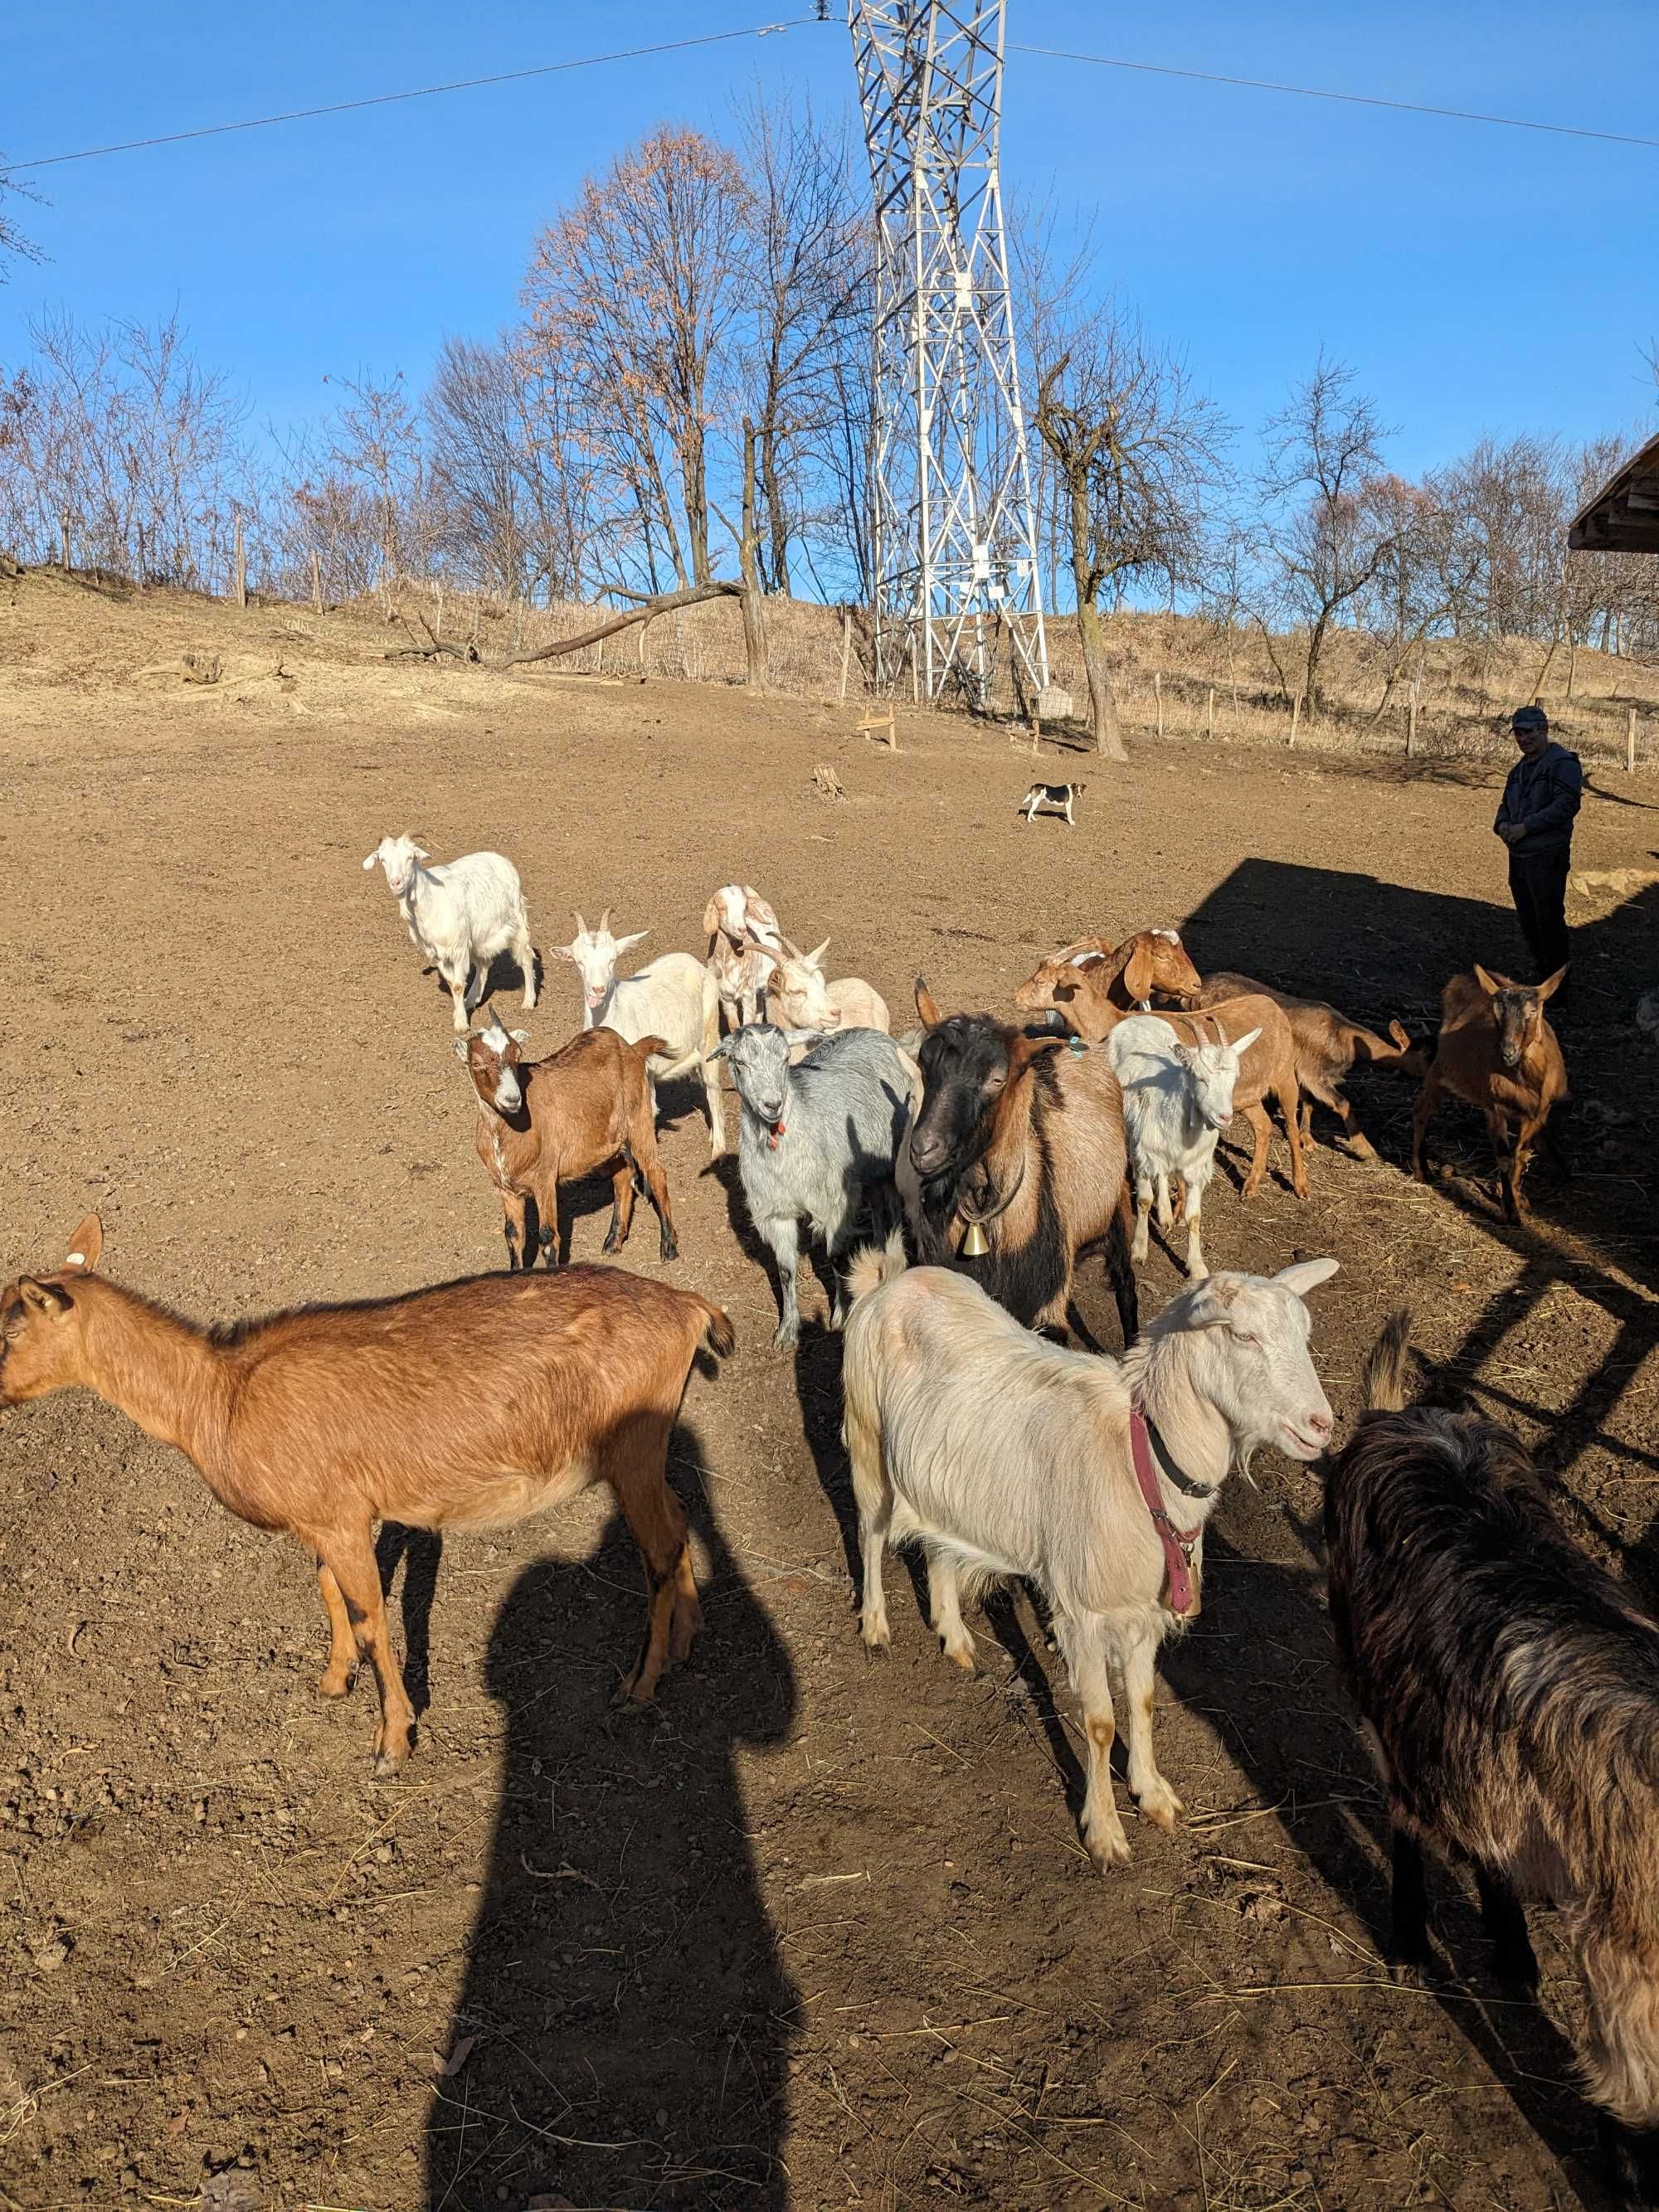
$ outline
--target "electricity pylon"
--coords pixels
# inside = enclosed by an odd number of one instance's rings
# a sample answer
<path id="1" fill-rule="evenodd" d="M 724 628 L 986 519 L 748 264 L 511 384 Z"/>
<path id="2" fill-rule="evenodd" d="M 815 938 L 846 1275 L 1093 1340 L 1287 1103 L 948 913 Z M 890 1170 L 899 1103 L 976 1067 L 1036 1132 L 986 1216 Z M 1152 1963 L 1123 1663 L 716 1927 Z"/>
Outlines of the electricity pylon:
<path id="1" fill-rule="evenodd" d="M 926 700 L 960 689 L 975 706 L 988 702 L 1000 638 L 1005 639 L 1034 696 L 1047 687 L 1048 664 L 998 167 L 1006 0 L 849 0 L 849 17 L 873 187 L 878 235 L 874 321 L 872 551 L 877 684 L 885 692 L 907 684 Z"/>

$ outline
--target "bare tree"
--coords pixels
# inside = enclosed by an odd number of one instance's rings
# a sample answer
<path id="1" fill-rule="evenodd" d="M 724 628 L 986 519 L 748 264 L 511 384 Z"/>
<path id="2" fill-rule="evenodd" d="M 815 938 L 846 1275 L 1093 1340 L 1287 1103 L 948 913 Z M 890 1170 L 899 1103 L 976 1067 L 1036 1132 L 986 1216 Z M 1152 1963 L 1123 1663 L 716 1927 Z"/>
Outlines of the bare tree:
<path id="1" fill-rule="evenodd" d="M 586 179 L 575 204 L 555 220 L 537 240 L 526 283 L 532 345 L 568 364 L 582 387 L 593 449 L 613 470 L 638 529 L 644 566 L 654 587 L 658 549 L 671 556 L 678 581 L 698 584 L 711 578 L 708 434 L 720 360 L 738 306 L 738 270 L 746 207 L 743 180 L 732 153 L 697 131 L 663 126 L 619 159 L 602 178 Z"/>
<path id="2" fill-rule="evenodd" d="M 423 574 L 428 543 L 425 466 L 420 423 L 399 369 L 381 382 L 361 370 L 356 379 L 327 379 L 342 396 L 325 432 L 326 459 L 335 477 L 354 489 L 374 519 L 378 562 L 374 582 L 389 617 L 394 586 L 401 575 Z"/>
<path id="3" fill-rule="evenodd" d="M 1333 623 L 1372 586 L 1393 555 L 1398 531 L 1389 505 L 1372 495 L 1372 483 L 1382 472 L 1384 430 L 1371 399 L 1358 391 L 1352 369 L 1322 358 L 1313 373 L 1263 429 L 1267 459 L 1257 483 L 1267 519 L 1261 562 L 1268 601 L 1259 611 L 1262 629 L 1294 624 L 1305 636 L 1302 684 L 1310 713 L 1320 708 L 1322 654 Z"/>
<path id="4" fill-rule="evenodd" d="M 40 263 L 44 258 L 37 246 L 24 234 L 7 203 L 32 202 L 40 204 L 40 196 L 6 173 L 3 164 L 3 155 L 0 153 L 0 284 L 7 282 L 7 264 L 13 261 Z"/>
<path id="5" fill-rule="evenodd" d="M 1127 588 L 1148 580 L 1188 584 L 1199 576 L 1206 502 L 1224 480 L 1229 427 L 1212 402 L 1195 388 L 1182 357 L 1150 340 L 1139 325 L 1109 305 L 1076 316 L 1051 339 L 1064 349 L 1039 366 L 1034 422 L 1048 458 L 1060 498 L 1090 702 L 1090 724 L 1097 748 L 1112 759 L 1127 758 L 1101 623 L 1100 598 L 1109 588 L 1120 601 Z"/>
<path id="6" fill-rule="evenodd" d="M 846 129 L 818 125 L 810 110 L 771 105 L 757 94 L 741 112 L 741 154 L 746 196 L 745 245 L 740 264 L 739 371 L 755 425 L 757 491 L 765 515 L 765 544 L 759 555 L 764 589 L 790 592 L 790 546 L 806 533 L 806 480 L 811 462 L 827 434 L 833 441 L 849 368 L 867 374 L 870 251 L 867 214 L 854 186 L 859 167 Z"/>

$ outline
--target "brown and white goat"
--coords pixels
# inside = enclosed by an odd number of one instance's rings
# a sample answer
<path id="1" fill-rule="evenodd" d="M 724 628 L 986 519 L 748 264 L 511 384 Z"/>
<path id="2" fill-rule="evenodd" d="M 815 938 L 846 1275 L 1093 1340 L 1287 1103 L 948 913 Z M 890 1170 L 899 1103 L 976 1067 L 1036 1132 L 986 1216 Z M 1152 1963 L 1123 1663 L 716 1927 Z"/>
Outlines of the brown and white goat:
<path id="1" fill-rule="evenodd" d="M 0 1289 L 0 1407 L 26 1403 L 65 1386 L 88 1389 L 191 1459 L 226 1509 L 255 1527 L 292 1534 L 313 1553 L 332 1638 L 321 1694 L 344 1695 L 360 1654 L 370 1659 L 380 1693 L 374 1771 L 389 1776 L 407 1758 L 414 1717 L 389 1634 L 372 1532 L 380 1519 L 431 1530 L 505 1526 L 571 1498 L 598 1480 L 609 1485 L 644 1560 L 649 1599 L 645 1644 L 621 1692 L 637 1704 L 650 1700 L 665 1669 L 687 1655 L 700 1620 L 683 1510 L 666 1483 L 666 1451 L 690 1368 L 700 1349 L 729 1354 L 735 1340 L 727 1315 L 702 1297 L 615 1268 L 580 1267 L 551 1274 L 481 1276 L 372 1302 L 298 1309 L 224 1328 L 203 1328 L 95 1274 L 103 1233 L 95 1214 L 82 1219 L 64 1265 L 44 1276 L 21 1275 Z"/>
<path id="2" fill-rule="evenodd" d="M 1154 994 L 1173 998 L 1201 988 L 1202 981 L 1175 931 L 1162 928 L 1137 931 L 1115 947 L 1100 937 L 1082 937 L 1048 957 L 1014 993 L 1012 1004 L 1022 1013 L 1054 1010 L 1073 1033 L 1089 1044 L 1101 1042 L 1122 1016 L 1147 1006 Z"/>
<path id="3" fill-rule="evenodd" d="M 911 1221 L 926 1261 L 946 1261 L 969 1228 L 981 1231 L 987 1248 L 976 1276 L 987 1293 L 1030 1328 L 1066 1327 L 1078 1258 L 1102 1243 L 1125 1346 L 1138 1329 L 1138 1296 L 1129 1254 L 1133 1222 L 1122 1096 L 1105 1054 L 1074 1052 L 1060 1039 L 1033 1039 L 983 1013 L 943 1016 L 920 978 L 915 1005 L 926 1029 L 918 1055 L 923 1096 L 911 1121 L 907 1150 L 919 1197 Z"/>
<path id="4" fill-rule="evenodd" d="M 1618 1580 L 1567 1538 L 1547 1506 L 1521 1442 L 1479 1413 L 1404 1407 L 1408 1315 L 1395 1315 L 1365 1363 L 1363 1419 L 1327 1472 L 1325 1512 L 1332 1620 L 1339 1653 L 1386 1792 L 1393 1844 L 1393 1954 L 1406 1966 L 1430 1966 L 1423 1844 L 1472 1864 L 1500 1975 L 1513 1985 L 1536 1985 L 1537 1970 L 1520 1900 L 1553 1902 L 1583 1987 L 1589 2033 L 1580 2058 L 1587 2094 L 1607 2117 L 1625 2204 L 1652 2205 L 1659 2167 L 1659 1626 Z"/>
<path id="5" fill-rule="evenodd" d="M 602 1250 L 611 1255 L 627 1243 L 634 1208 L 635 1169 L 643 1177 L 659 1221 L 661 1259 L 678 1258 L 677 1236 L 667 1181 L 658 1155 L 647 1060 L 667 1050 L 663 1039 L 648 1036 L 629 1043 L 607 1027 L 582 1031 L 549 1059 L 532 1062 L 522 1058 L 525 1031 L 507 1031 L 491 1011 L 481 1032 L 456 1042 L 456 1052 L 468 1069 L 477 1103 L 475 1148 L 502 1202 L 509 1269 L 533 1267 L 538 1240 L 550 1267 L 556 1258 L 559 1186 L 608 1170 L 613 1186 L 613 1209 Z"/>
<path id="6" fill-rule="evenodd" d="M 1313 1102 L 1318 1102 L 1337 1115 L 1356 1157 L 1374 1161 L 1376 1151 L 1358 1124 L 1341 1085 L 1355 1065 L 1388 1066 L 1397 1069 L 1411 1064 L 1411 1047 L 1396 1031 L 1393 1042 L 1348 1018 L 1328 1003 L 1299 1000 L 1243 974 L 1226 971 L 1212 974 L 1194 994 L 1174 994 L 1176 1003 L 1189 1011 L 1206 1008 L 1247 994 L 1269 998 L 1283 1010 L 1291 1027 L 1297 1083 L 1302 1092 L 1301 1129 L 1304 1141 L 1310 1139 Z"/>
<path id="7" fill-rule="evenodd" d="M 1569 1097 L 1565 1064 L 1557 1037 L 1544 1014 L 1545 1004 L 1566 975 L 1565 967 L 1536 987 L 1524 987 L 1476 965 L 1472 974 L 1459 974 L 1448 981 L 1442 994 L 1442 1018 L 1413 1115 L 1413 1174 L 1418 1181 L 1428 1181 L 1427 1129 L 1442 1097 L 1447 1092 L 1480 1109 L 1486 1118 L 1498 1170 L 1504 1218 L 1517 1220 L 1522 1212 L 1522 1181 L 1532 1146 L 1546 1131 L 1552 1110 Z M 1566 1164 L 1551 1138 L 1559 1166 Z"/>
<path id="8" fill-rule="evenodd" d="M 812 951 L 803 953 L 789 939 L 782 939 L 783 951 L 767 985 L 766 1019 L 785 1030 L 814 1030 L 823 1032 L 857 1027 L 888 1032 L 890 1016 L 885 1002 L 871 985 L 860 977 L 825 978 L 823 963 L 830 940 L 825 939 Z"/>
<path id="9" fill-rule="evenodd" d="M 731 884 L 717 888 L 706 906 L 702 926 L 708 937 L 708 966 L 715 979 L 720 1006 L 730 1028 L 734 1029 L 758 1019 L 766 988 L 782 949 L 775 910 L 750 885 Z"/>

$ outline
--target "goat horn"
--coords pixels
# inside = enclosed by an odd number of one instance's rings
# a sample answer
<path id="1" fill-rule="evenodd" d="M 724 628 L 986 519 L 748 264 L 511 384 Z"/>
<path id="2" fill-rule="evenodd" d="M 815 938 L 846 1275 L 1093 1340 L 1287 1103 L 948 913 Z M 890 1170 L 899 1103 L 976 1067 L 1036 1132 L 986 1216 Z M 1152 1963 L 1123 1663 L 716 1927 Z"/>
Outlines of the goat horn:
<path id="1" fill-rule="evenodd" d="M 578 927 L 578 934 L 586 934 L 586 927 L 584 918 L 580 910 L 573 910 Z"/>
<path id="2" fill-rule="evenodd" d="M 599 930 L 602 934 L 609 927 L 611 910 L 608 906 L 602 913 Z"/>

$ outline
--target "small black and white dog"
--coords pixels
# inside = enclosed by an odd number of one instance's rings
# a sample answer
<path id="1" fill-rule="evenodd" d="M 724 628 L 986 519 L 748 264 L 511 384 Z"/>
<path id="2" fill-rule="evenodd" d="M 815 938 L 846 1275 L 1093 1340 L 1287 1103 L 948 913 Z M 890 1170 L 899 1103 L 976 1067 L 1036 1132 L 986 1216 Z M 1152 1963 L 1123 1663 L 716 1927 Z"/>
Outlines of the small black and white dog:
<path id="1" fill-rule="evenodd" d="M 1023 814 L 1028 824 L 1037 812 L 1062 814 L 1071 827 L 1075 827 L 1073 808 L 1074 800 L 1080 798 L 1086 787 L 1084 782 L 1054 784 L 1037 782 L 1030 786 L 1017 810 Z"/>

